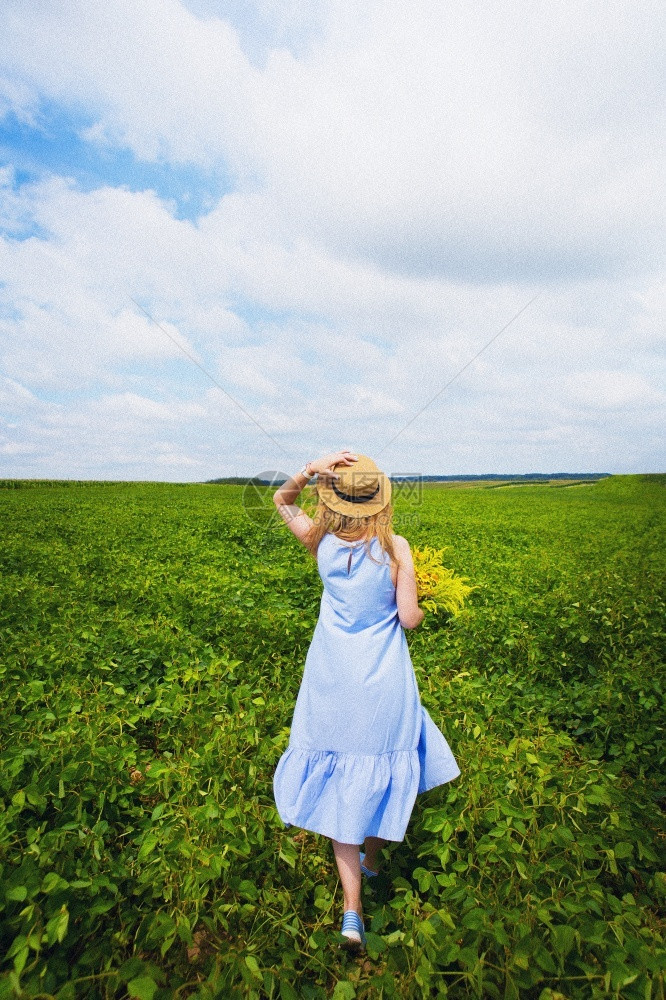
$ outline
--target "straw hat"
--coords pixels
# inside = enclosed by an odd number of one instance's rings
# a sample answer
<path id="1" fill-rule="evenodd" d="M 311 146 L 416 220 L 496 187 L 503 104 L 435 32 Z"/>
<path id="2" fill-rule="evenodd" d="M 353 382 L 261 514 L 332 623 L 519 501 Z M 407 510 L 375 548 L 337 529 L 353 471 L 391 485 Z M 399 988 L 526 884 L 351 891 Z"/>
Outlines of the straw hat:
<path id="1" fill-rule="evenodd" d="M 391 481 L 368 456 L 357 453 L 357 460 L 350 465 L 342 463 L 334 466 L 335 472 L 339 474 L 339 479 L 318 479 L 317 490 L 319 496 L 328 507 L 344 515 L 357 518 L 369 516 L 379 512 L 391 501 Z"/>

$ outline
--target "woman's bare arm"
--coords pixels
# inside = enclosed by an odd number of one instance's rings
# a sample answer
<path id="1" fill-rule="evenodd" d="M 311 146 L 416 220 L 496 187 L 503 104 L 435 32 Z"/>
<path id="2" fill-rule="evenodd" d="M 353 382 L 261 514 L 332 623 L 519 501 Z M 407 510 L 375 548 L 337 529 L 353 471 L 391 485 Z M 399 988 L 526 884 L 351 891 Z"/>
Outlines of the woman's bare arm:
<path id="1" fill-rule="evenodd" d="M 299 472 L 289 479 L 273 493 L 273 500 L 279 513 L 292 533 L 303 543 L 313 523 L 311 518 L 294 502 L 309 480 Z M 334 472 L 334 466 L 340 464 L 351 465 L 358 458 L 347 450 L 339 452 L 332 453 L 321 458 L 307 463 L 308 471 L 324 478 L 334 479 L 339 478 L 339 474 Z"/>
<path id="2" fill-rule="evenodd" d="M 399 561 L 399 565 L 396 586 L 396 598 L 399 619 L 403 628 L 410 629 L 416 628 L 422 621 L 424 617 L 424 612 L 418 605 L 416 581 L 413 559 L 409 544 L 406 539 L 401 536 L 396 535 L 393 540 Z"/>

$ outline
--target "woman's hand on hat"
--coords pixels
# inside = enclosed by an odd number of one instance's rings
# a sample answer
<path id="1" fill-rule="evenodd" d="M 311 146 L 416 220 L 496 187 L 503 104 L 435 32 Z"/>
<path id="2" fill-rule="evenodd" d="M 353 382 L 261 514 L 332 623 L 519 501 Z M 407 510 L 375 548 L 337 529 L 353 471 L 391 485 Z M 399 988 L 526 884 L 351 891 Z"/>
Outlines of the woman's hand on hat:
<path id="1" fill-rule="evenodd" d="M 351 465 L 358 460 L 358 456 L 349 450 L 345 450 L 329 454 L 317 460 L 308 463 L 311 472 L 316 473 L 323 478 L 334 479 L 339 478 L 339 474 L 333 470 L 336 465 Z"/>

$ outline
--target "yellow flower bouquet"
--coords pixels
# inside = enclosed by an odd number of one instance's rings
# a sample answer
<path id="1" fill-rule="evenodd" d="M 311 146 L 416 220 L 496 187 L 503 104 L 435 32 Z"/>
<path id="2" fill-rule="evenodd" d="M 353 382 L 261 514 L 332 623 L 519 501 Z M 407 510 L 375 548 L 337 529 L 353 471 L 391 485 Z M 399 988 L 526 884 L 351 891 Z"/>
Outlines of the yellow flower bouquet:
<path id="1" fill-rule="evenodd" d="M 427 546 L 412 548 L 416 580 L 418 601 L 420 605 L 436 614 L 446 611 L 455 616 L 461 611 L 467 595 L 478 587 L 467 584 L 468 577 L 456 576 L 452 570 L 445 567 L 442 562 L 442 555 L 449 546 L 438 549 Z"/>

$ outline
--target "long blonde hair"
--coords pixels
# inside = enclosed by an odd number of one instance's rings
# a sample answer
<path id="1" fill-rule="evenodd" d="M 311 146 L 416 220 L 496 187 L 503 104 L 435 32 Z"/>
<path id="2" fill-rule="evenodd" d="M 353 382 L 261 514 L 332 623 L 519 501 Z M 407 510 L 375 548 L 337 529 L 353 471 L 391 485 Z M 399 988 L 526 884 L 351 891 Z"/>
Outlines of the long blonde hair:
<path id="1" fill-rule="evenodd" d="M 319 544 L 325 533 L 333 533 L 343 541 L 354 542 L 365 538 L 365 550 L 371 560 L 377 562 L 371 555 L 370 546 L 373 537 L 377 537 L 384 552 L 388 553 L 391 563 L 400 564 L 392 542 L 394 508 L 390 502 L 380 511 L 372 515 L 361 517 L 354 517 L 332 510 L 319 495 L 316 484 L 310 484 L 306 489 L 310 490 L 316 499 L 316 508 L 306 511 L 314 522 L 304 540 L 305 545 L 312 556 L 316 559 Z"/>

